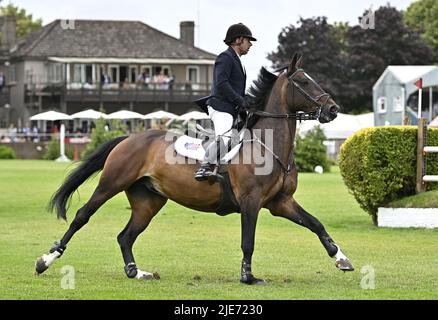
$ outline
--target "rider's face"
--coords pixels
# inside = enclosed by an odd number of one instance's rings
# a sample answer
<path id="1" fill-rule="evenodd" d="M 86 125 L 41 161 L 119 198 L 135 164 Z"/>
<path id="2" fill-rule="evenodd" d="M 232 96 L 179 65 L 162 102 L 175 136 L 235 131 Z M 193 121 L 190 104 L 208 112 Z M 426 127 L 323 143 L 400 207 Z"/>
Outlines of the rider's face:
<path id="1" fill-rule="evenodd" d="M 248 53 L 249 50 L 252 45 L 251 41 L 247 38 L 243 37 L 239 37 L 241 38 L 238 38 L 236 42 L 237 42 L 239 48 L 240 54 L 240 55 L 244 55 Z"/>

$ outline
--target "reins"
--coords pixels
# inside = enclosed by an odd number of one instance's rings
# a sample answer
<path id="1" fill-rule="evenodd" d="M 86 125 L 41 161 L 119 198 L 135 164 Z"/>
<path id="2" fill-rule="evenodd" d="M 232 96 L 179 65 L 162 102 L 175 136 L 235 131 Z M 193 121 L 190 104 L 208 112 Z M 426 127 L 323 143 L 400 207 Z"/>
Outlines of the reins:
<path id="1" fill-rule="evenodd" d="M 330 94 L 326 93 L 316 82 L 305 73 L 303 69 L 296 69 L 291 75 L 287 77 L 288 83 L 292 86 L 293 92 L 296 88 L 305 97 L 315 105 L 315 110 L 311 112 L 305 111 L 298 111 L 290 113 L 273 113 L 261 110 L 250 108 L 245 109 L 248 113 L 247 119 L 252 115 L 268 118 L 285 119 L 292 119 L 301 121 L 310 120 L 318 120 L 322 110 L 322 106 L 326 104 L 330 98 Z M 294 79 L 297 73 L 303 72 L 307 78 L 323 92 L 323 93 L 316 97 L 310 96 Z M 293 157 L 292 151 L 290 154 L 287 165 L 283 163 L 278 155 L 272 150 L 260 139 L 253 133 L 255 139 L 245 140 L 243 142 L 257 142 L 273 155 L 287 175 L 289 173 L 292 167 Z M 286 98 L 282 91 L 286 87 L 282 88 L 281 97 L 282 103 L 285 103 Z M 284 67 L 274 70 L 274 72 L 284 71 L 288 67 Z M 320 100 L 324 97 L 326 98 L 324 102 L 320 104 Z"/>

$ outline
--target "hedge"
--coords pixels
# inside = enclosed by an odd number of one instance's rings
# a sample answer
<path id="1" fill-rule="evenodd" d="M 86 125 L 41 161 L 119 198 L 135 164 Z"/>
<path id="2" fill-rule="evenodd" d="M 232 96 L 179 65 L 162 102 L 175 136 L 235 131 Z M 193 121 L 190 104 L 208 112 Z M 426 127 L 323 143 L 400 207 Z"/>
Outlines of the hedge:
<path id="1" fill-rule="evenodd" d="M 14 150 L 10 147 L 2 145 L 0 145 L 0 159 L 16 159 L 16 155 Z"/>
<path id="2" fill-rule="evenodd" d="M 361 207 L 372 216 L 373 222 L 377 225 L 377 210 L 391 201 L 415 194 L 416 174 L 417 126 L 386 126 L 363 129 L 351 136 L 342 144 L 339 156 L 339 165 L 341 174 L 346 185 Z M 438 174 L 438 156 L 434 154 L 427 154 L 426 174 Z M 427 128 L 427 146 L 438 146 L 438 129 Z M 428 190 L 438 188 L 438 183 L 427 183 Z"/>

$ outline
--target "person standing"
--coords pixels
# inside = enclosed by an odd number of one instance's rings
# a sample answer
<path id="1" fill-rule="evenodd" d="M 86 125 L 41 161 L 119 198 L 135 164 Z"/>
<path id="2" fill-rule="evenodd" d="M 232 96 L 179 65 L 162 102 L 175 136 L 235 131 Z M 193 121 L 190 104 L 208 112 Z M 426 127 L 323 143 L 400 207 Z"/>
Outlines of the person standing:
<path id="1" fill-rule="evenodd" d="M 237 117 L 239 108 L 244 108 L 246 103 L 245 95 L 246 83 L 246 72 L 241 60 L 241 56 L 246 55 L 249 51 L 252 45 L 252 41 L 256 41 L 248 27 L 241 23 L 230 25 L 227 31 L 224 42 L 229 47 L 217 57 L 214 67 L 212 89 L 210 95 L 197 100 L 194 102 L 205 111 L 213 122 L 216 139 L 207 147 L 204 160 L 203 160 L 199 169 L 195 172 L 194 176 L 196 180 L 201 181 L 207 179 L 215 173 L 212 169 L 212 165 L 218 166 L 218 155 L 221 143 L 227 147 L 230 138 L 222 135 L 229 134 L 236 116 Z"/>

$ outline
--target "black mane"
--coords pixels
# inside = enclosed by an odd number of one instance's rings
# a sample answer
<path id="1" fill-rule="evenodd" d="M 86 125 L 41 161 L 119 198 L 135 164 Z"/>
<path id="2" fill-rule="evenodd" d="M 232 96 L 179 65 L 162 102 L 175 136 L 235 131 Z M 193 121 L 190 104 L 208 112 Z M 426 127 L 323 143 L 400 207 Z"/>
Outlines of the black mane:
<path id="1" fill-rule="evenodd" d="M 250 88 L 248 92 L 248 96 L 249 108 L 259 110 L 264 110 L 269 96 L 274 84 L 278 77 L 278 76 L 270 72 L 263 67 L 261 67 L 259 74 L 258 79 L 254 81 Z M 259 116 L 252 115 L 248 120 L 247 128 L 252 128 L 258 120 Z"/>

